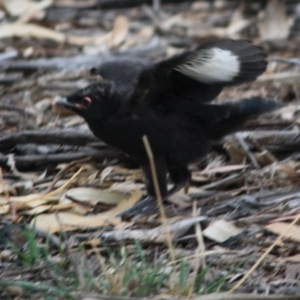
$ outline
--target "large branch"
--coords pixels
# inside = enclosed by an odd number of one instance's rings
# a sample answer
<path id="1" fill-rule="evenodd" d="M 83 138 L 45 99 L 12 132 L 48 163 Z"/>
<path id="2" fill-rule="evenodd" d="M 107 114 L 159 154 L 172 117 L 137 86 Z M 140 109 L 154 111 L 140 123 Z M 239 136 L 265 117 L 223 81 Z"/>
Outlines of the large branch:
<path id="1" fill-rule="evenodd" d="M 98 139 L 89 131 L 77 131 L 73 129 L 53 130 L 31 131 L 22 131 L 15 133 L 5 135 L 0 138 L 0 151 L 6 151 L 14 147 L 15 145 L 32 143 L 37 144 L 58 144 L 63 145 L 84 146 L 89 144 L 102 148 L 107 146 Z M 276 130 L 272 131 L 246 131 L 240 133 L 243 139 L 248 139 L 253 140 L 272 151 L 292 151 L 300 149 L 300 133 L 293 131 L 281 131 Z"/>
<path id="2" fill-rule="evenodd" d="M 22 170 L 26 169 L 30 169 L 40 167 L 45 167 L 52 164 L 66 163 L 90 157 L 98 161 L 102 161 L 106 159 L 120 158 L 120 151 L 111 149 L 88 149 L 83 152 L 70 152 L 55 154 L 47 154 L 43 155 L 39 154 L 27 155 L 14 155 L 13 158 L 17 168 Z M 0 154 L 0 165 L 4 167 L 9 167 L 9 156 L 7 155 Z"/>
<path id="3" fill-rule="evenodd" d="M 60 0 L 55 2 L 55 6 L 62 7 L 70 7 L 91 8 L 95 8 L 97 7 L 103 9 L 108 9 L 125 8 L 139 6 L 147 4 L 152 4 L 154 0 L 103 0 L 77 1 L 73 3 L 69 1 Z M 161 4 L 170 3 L 176 3 L 189 2 L 193 2 L 196 0 L 160 0 Z"/>
<path id="4" fill-rule="evenodd" d="M 37 144 L 58 144 L 65 145 L 84 146 L 88 144 L 95 143 L 100 146 L 104 147 L 106 145 L 100 141 L 89 131 L 79 131 L 69 129 L 65 130 L 52 130 L 30 131 L 22 131 L 10 134 L 5 135 L 0 138 L 0 151 L 6 151 L 12 148 L 16 145 L 21 144 L 26 144 L 30 143 Z"/>

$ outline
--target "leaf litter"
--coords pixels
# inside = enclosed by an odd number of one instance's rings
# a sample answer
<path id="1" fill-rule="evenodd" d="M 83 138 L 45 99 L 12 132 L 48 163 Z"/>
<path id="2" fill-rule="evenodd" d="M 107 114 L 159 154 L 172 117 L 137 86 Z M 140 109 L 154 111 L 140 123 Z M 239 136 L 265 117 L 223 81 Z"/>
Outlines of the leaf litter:
<path id="1" fill-rule="evenodd" d="M 210 37 L 247 38 L 264 47 L 271 57 L 281 57 L 284 61 L 272 60 L 266 73 L 254 83 L 225 89 L 217 101 L 260 95 L 283 101 L 284 105 L 280 110 L 250 122 L 241 136 L 231 136 L 214 146 L 211 153 L 199 163 L 191 166 L 192 178 L 189 188 L 178 193 L 165 208 L 166 220 L 173 244 L 176 259 L 194 257 L 189 265 L 187 278 L 194 279 L 203 267 L 210 266 L 204 284 L 217 274 L 224 272 L 227 289 L 234 288 L 240 278 L 247 274 L 238 291 L 244 293 L 255 292 L 262 295 L 277 295 L 300 295 L 299 273 L 293 270 L 299 268 L 299 162 L 299 65 L 287 59 L 300 57 L 297 36 L 299 28 L 298 5 L 291 1 L 269 1 L 265 7 L 255 1 L 234 6 L 231 1 L 201 2 L 162 5 L 160 13 L 156 15 L 150 6 L 139 6 L 127 8 L 91 9 L 90 4 L 70 0 L 68 6 L 62 1 L 3 1 L 1 2 L 0 49 L 0 77 L 2 104 L 0 115 L 2 137 L 8 138 L 10 144 L 0 142 L 1 184 L 0 188 L 1 240 L 1 259 L 13 269 L 19 270 L 14 263 L 15 255 L 7 253 L 11 241 L 23 241 L 24 234 L 20 228 L 25 224 L 36 230 L 36 243 L 42 246 L 47 239 L 53 240 L 63 234 L 63 244 L 67 246 L 67 257 L 72 258 L 80 244 L 91 257 L 85 257 L 89 265 L 95 265 L 94 259 L 110 261 L 106 248 L 124 244 L 132 257 L 138 254 L 131 247 L 138 242 L 149 257 L 167 257 L 169 252 L 165 228 L 159 214 L 135 217 L 131 220 L 122 220 L 117 215 L 130 208 L 143 197 L 145 182 L 134 161 L 115 152 L 99 142 L 80 143 L 76 137 L 56 143 L 57 133 L 53 133 L 52 140 L 45 140 L 44 131 L 72 129 L 88 135 L 85 123 L 76 116 L 62 113 L 55 105 L 55 98 L 66 94 L 80 85 L 90 83 L 95 79 L 87 77 L 87 69 L 114 56 L 137 56 L 155 60 L 178 53 Z M 30 140 L 9 139 L 12 133 L 34 131 Z M 132 279 L 127 296 L 138 296 L 136 281 Z M 176 289 L 166 285 L 157 294 L 170 296 Z M 25 297 L 25 289 L 15 291 L 5 288 L 0 296 L 19 293 Z M 0 280 L 5 277 L 15 279 L 0 265 Z M 24 248 L 30 248 L 30 234 L 25 232 Z M 71 158 L 81 152 L 83 160 L 91 156 L 90 162 Z M 59 259 L 55 249 L 50 256 L 52 260 Z M 178 277 L 180 272 L 174 267 L 171 271 Z M 6 56 L 13 50 L 13 57 Z M 266 132 L 264 136 L 259 135 L 260 131 Z"/>

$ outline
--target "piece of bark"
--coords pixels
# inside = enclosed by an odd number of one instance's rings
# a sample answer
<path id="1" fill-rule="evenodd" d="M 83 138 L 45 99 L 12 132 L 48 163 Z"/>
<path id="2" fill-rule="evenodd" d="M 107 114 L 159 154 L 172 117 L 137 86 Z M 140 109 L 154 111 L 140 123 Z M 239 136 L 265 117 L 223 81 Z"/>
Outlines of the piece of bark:
<path id="1" fill-rule="evenodd" d="M 11 84 L 17 82 L 21 82 L 19 81 L 23 80 L 23 73 L 19 72 L 12 72 L 10 73 L 1 73 L 0 76 L 0 84 Z"/>
<path id="2" fill-rule="evenodd" d="M 241 132 L 240 134 L 243 139 L 247 139 L 256 141 L 259 145 L 263 145 L 267 149 L 273 152 L 294 151 L 300 149 L 300 133 L 296 131 L 279 131 L 276 130 L 272 131 L 249 131 Z"/>
<path id="3" fill-rule="evenodd" d="M 249 120 L 245 126 L 245 130 L 250 131 L 253 129 L 254 130 L 259 130 L 257 129 L 264 130 L 269 130 L 273 129 L 275 130 L 284 129 L 290 127 L 292 127 L 293 123 L 294 122 L 290 120 L 268 119 L 252 119 L 254 120 Z"/>
<path id="4" fill-rule="evenodd" d="M 17 50 L 10 50 L 12 51 L 8 51 L 0 54 L 0 61 L 3 61 L 17 57 L 19 53 L 18 52 Z"/>

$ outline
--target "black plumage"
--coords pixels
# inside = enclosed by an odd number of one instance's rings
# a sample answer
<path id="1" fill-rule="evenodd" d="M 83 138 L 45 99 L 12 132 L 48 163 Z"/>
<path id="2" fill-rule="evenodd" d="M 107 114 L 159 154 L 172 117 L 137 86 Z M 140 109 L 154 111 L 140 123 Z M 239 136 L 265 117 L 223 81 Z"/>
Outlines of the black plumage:
<path id="1" fill-rule="evenodd" d="M 101 75 L 102 79 L 98 82 L 78 91 L 64 99 L 59 100 L 58 103 L 72 110 L 84 118 L 95 135 L 106 143 L 127 153 L 139 161 L 145 173 L 147 180 L 147 192 L 150 197 L 155 198 L 155 193 L 152 181 L 149 162 L 142 140 L 144 134 L 148 137 L 155 159 L 158 180 L 162 196 L 166 197 L 186 184 L 191 176 L 188 170 L 188 164 L 197 160 L 207 153 L 211 142 L 239 129 L 245 121 L 260 114 L 271 110 L 277 105 L 272 101 L 267 101 L 259 97 L 250 98 L 218 105 L 208 103 L 217 97 L 223 87 L 251 81 L 264 72 L 266 65 L 265 54 L 261 49 L 245 41 L 235 41 L 225 39 L 207 43 L 195 50 L 182 53 L 169 59 L 156 63 L 147 62 L 139 60 L 122 60 L 107 62 L 98 67 L 91 70 L 92 74 Z M 175 186 L 167 192 L 167 171 Z"/>

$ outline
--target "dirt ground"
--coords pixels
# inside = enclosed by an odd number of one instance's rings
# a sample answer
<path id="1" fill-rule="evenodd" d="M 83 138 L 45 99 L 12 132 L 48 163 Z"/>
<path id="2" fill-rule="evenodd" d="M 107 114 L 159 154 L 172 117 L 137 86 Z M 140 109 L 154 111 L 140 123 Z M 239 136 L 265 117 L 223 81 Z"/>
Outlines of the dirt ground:
<path id="1" fill-rule="evenodd" d="M 79 245 L 88 266 L 93 266 L 99 253 L 108 260 L 106 246 L 115 250 L 125 246 L 130 256 L 136 253 L 134 246 L 137 241 L 148 258 L 166 257 L 173 252 L 175 258 L 185 257 L 190 269 L 189 278 L 209 266 L 204 285 L 223 273 L 225 285 L 221 289 L 264 296 L 267 300 L 269 295 L 300 295 L 300 135 L 299 131 L 300 113 L 300 46 L 300 3 L 296 1 L 168 1 L 152 5 L 151 1 L 96 0 L 84 1 L 68 0 L 44 1 L 20 0 L 8 1 L 2 0 L 0 14 L 0 88 L 1 92 L 0 119 L 1 134 L 0 141 L 0 221 L 0 284 L 4 287 L 0 294 L 0 299 L 64 299 L 48 295 L 49 287 L 57 287 L 61 279 L 53 275 L 53 269 L 41 263 L 42 252 L 36 253 L 34 249 L 41 249 L 48 244 L 48 263 L 61 262 L 62 250 L 68 261 L 65 271 L 81 275 L 77 258 Z M 211 38 L 249 39 L 267 52 L 269 61 L 267 71 L 255 82 L 225 89 L 215 102 L 234 100 L 257 95 L 283 103 L 280 109 L 251 121 L 239 132 L 213 145 L 212 150 L 203 160 L 191 166 L 192 178 L 188 190 L 182 190 L 171 198 L 172 205 L 165 207 L 166 220 L 169 224 L 171 246 L 159 214 L 148 216 L 137 216 L 130 220 L 122 220 L 115 215 L 135 205 L 145 192 L 143 175 L 136 162 L 118 151 L 107 146 L 92 135 L 82 119 L 55 104 L 56 99 L 99 79 L 89 76 L 89 69 L 115 57 L 138 57 L 156 61 L 192 48 Z M 98 288 L 97 292 L 125 296 L 149 296 L 179 298 L 185 293 L 175 293 L 169 286 L 140 295 L 133 287 L 129 292 L 118 293 Z M 80 292 L 90 290 L 78 285 L 73 296 L 78 299 L 111 299 L 107 298 L 84 298 Z M 33 286 L 25 286 L 27 282 L 48 286 L 32 295 Z M 104 267 L 100 264 L 92 273 L 101 277 Z M 212 289 L 200 293 L 220 292 Z M 198 295 L 195 291 L 187 296 Z"/>

